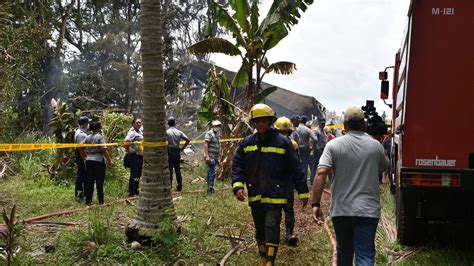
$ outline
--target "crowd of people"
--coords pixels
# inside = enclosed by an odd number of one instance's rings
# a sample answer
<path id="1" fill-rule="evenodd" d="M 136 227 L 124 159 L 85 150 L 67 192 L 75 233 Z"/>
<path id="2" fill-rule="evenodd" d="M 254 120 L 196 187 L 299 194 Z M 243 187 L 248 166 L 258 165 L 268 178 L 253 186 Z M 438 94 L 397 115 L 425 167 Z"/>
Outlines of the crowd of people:
<path id="1" fill-rule="evenodd" d="M 260 256 L 259 265 L 274 265 L 280 241 L 280 226 L 283 211 L 285 215 L 286 244 L 295 246 L 298 239 L 293 233 L 295 219 L 293 207 L 295 188 L 304 209 L 310 196 L 308 186 L 308 167 L 310 171 L 309 183 L 312 187 L 312 214 L 316 223 L 323 224 L 323 214 L 321 203 L 322 192 L 329 177 L 331 181 L 331 204 L 329 212 L 333 222 L 337 241 L 337 257 L 338 265 L 352 265 L 355 256 L 356 265 L 374 265 L 375 249 L 375 235 L 380 215 L 379 176 L 388 166 L 388 161 L 381 143 L 365 133 L 365 115 L 361 108 L 348 108 L 344 115 L 344 135 L 336 138 L 326 126 L 324 118 L 318 118 L 318 127 L 315 132 L 306 123 L 308 119 L 304 116 L 294 115 L 289 119 L 285 117 L 278 118 L 271 108 L 264 104 L 257 104 L 250 111 L 251 121 L 257 131 L 246 137 L 241 142 L 234 156 L 232 167 L 232 179 L 234 196 L 241 202 L 248 198 L 255 227 L 255 235 Z"/>
<path id="2" fill-rule="evenodd" d="M 81 116 L 78 120 L 79 128 L 75 131 L 74 140 L 76 144 L 95 144 L 97 145 L 91 146 L 80 147 L 75 150 L 77 170 L 75 181 L 75 195 L 79 200 L 84 200 L 87 205 L 92 204 L 93 193 L 95 184 L 99 204 L 104 204 L 104 194 L 103 190 L 106 172 L 106 162 L 112 165 L 112 162 L 106 146 L 102 146 L 96 144 L 106 144 L 106 141 L 102 133 L 102 127 L 99 121 L 93 120 L 85 116 Z M 143 146 L 136 143 L 143 141 L 143 123 L 141 118 L 134 118 L 131 123 L 132 125 L 124 139 L 124 146 L 126 153 L 124 160 L 124 166 L 130 169 L 129 184 L 129 196 L 139 196 L 139 182 L 142 175 L 143 157 Z M 182 191 L 181 158 L 181 152 L 189 145 L 190 140 L 185 133 L 176 128 L 176 119 L 172 116 L 168 118 L 167 143 L 168 160 L 170 184 L 172 187 L 173 181 L 173 171 L 176 176 L 176 191 Z M 216 120 L 211 123 L 212 129 L 206 132 L 204 140 L 205 162 L 208 166 L 207 180 L 208 192 L 210 194 L 214 193 L 214 182 L 216 174 L 216 169 L 220 147 L 220 130 L 222 126 L 220 121 Z M 181 140 L 185 143 L 181 146 L 180 144 Z"/>
<path id="3" fill-rule="evenodd" d="M 338 265 L 351 265 L 355 254 L 356 265 L 373 265 L 375 253 L 375 235 L 380 215 L 379 177 L 388 166 L 386 147 L 390 137 L 384 138 L 384 146 L 365 132 L 365 116 L 361 108 L 351 107 L 344 113 L 344 135 L 336 138 L 323 117 L 317 119 L 318 127 L 314 130 L 307 123 L 307 117 L 303 115 L 295 115 L 290 118 L 277 116 L 269 106 L 264 104 L 255 104 L 250 111 L 250 121 L 256 131 L 243 139 L 236 150 L 232 163 L 232 186 L 235 197 L 240 201 L 248 200 L 255 227 L 255 235 L 260 256 L 260 265 L 274 265 L 280 241 L 280 224 L 285 213 L 285 242 L 291 246 L 297 246 L 298 238 L 294 233 L 295 220 L 294 207 L 294 191 L 296 190 L 304 208 L 310 199 L 308 183 L 312 191 L 312 214 L 316 223 L 321 224 L 323 220 L 323 212 L 321 206 L 322 192 L 329 178 L 331 185 L 331 204 L 329 213 L 332 219 L 337 241 L 337 253 Z M 85 204 L 91 204 L 95 182 L 99 205 L 104 203 L 103 187 L 105 176 L 106 162 L 111 163 L 107 147 L 96 145 L 76 149 L 77 174 L 75 185 L 75 196 L 85 200 Z M 139 195 L 139 181 L 142 174 L 143 154 L 142 146 L 135 143 L 143 140 L 142 123 L 141 118 L 135 118 L 124 141 L 130 169 L 129 186 L 129 196 Z M 186 134 L 176 128 L 176 121 L 174 117 L 168 117 L 167 142 L 170 184 L 173 184 L 173 169 L 176 176 L 176 190 L 181 191 L 183 186 L 180 168 L 181 153 L 191 141 Z M 204 160 L 207 165 L 207 193 L 211 196 L 214 192 L 214 183 L 220 150 L 220 132 L 223 126 L 221 121 L 211 121 L 211 129 L 204 134 Z M 93 144 L 104 144 L 105 140 L 101 132 L 101 124 L 82 115 L 78 121 L 79 126 L 74 137 L 76 143 Z"/>

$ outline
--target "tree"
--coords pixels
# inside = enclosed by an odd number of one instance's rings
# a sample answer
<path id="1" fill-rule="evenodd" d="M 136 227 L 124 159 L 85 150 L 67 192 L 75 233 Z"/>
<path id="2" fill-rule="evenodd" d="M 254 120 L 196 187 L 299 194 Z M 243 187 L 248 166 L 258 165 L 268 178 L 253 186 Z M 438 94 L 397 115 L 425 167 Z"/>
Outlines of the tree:
<path id="1" fill-rule="evenodd" d="M 294 63 L 283 61 L 270 64 L 266 56 L 267 52 L 274 47 L 284 38 L 288 35 L 291 27 L 297 24 L 301 15 L 314 0 L 274 0 L 272 5 L 266 17 L 259 24 L 259 15 L 258 0 L 247 1 L 229 0 L 229 6 L 234 11 L 233 15 L 222 5 L 212 0 L 209 7 L 214 17 L 220 25 L 227 29 L 232 34 L 235 44 L 223 38 L 215 37 L 206 39 L 192 45 L 188 49 L 189 52 L 196 55 L 214 53 L 222 53 L 233 56 L 240 56 L 242 59 L 242 65 L 232 81 L 232 86 L 237 88 L 248 82 L 246 89 L 246 109 L 253 105 L 256 96 L 260 93 L 262 80 L 266 73 L 273 72 L 279 74 L 291 74 L 296 68 Z M 254 81 L 254 72 L 255 72 L 256 81 Z"/>
<path id="2" fill-rule="evenodd" d="M 162 142 L 167 140 L 166 134 L 165 117 L 165 105 L 162 60 L 163 62 L 162 47 L 163 49 L 160 4 L 160 0 L 142 0 L 140 18 L 141 24 L 140 28 L 141 36 L 141 48 L 143 76 L 143 93 L 144 121 L 148 122 L 144 128 L 144 139 L 148 142 Z M 171 195 L 171 190 L 167 162 L 167 151 L 162 147 L 145 147 L 143 169 L 143 175 L 141 179 L 140 195 L 138 209 L 138 214 L 133 224 L 129 226 L 127 236 L 131 239 L 139 239 L 139 237 L 132 237 L 133 234 L 140 236 L 153 236 L 163 220 L 168 219 L 176 220 Z"/>

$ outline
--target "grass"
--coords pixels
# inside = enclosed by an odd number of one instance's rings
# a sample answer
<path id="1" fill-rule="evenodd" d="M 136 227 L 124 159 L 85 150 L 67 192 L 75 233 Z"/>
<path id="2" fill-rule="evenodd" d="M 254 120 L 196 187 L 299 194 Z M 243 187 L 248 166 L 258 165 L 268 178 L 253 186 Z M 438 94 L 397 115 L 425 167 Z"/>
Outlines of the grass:
<path id="1" fill-rule="evenodd" d="M 88 211 L 61 217 L 51 218 L 47 221 L 76 223 L 76 226 L 62 226 L 28 225 L 20 242 L 22 249 L 16 260 L 22 264 L 47 264 L 58 265 L 93 264 L 159 264 L 180 262 L 190 264 L 217 264 L 232 247 L 233 243 L 221 235 L 228 236 L 232 235 L 242 237 L 241 249 L 229 258 L 228 263 L 243 265 L 255 264 L 258 258 L 250 209 L 247 204 L 237 201 L 230 191 L 230 181 L 216 181 L 216 193 L 210 197 L 205 193 L 185 193 L 190 191 L 205 190 L 206 165 L 201 162 L 186 161 L 183 167 L 183 194 L 174 194 L 175 211 L 182 231 L 177 234 L 166 220 L 162 225 L 163 232 L 158 238 L 158 245 L 135 250 L 126 241 L 124 233 L 125 226 L 136 216 L 136 202 L 129 204 L 119 204 L 105 208 L 92 208 Z M 23 157 L 17 157 L 18 175 L 0 181 L 0 207 L 11 207 L 14 201 L 17 205 L 17 211 L 22 219 L 57 211 L 84 207 L 84 204 L 74 200 L 74 185 L 60 185 L 50 180 L 48 174 L 41 169 L 41 162 L 50 155 L 45 150 L 39 154 L 25 153 Z M 385 226 L 379 226 L 377 237 L 377 264 L 393 263 L 403 255 L 412 254 L 395 263 L 401 265 L 424 264 L 449 265 L 468 265 L 474 263 L 474 253 L 472 248 L 463 249 L 431 243 L 424 247 L 411 249 L 398 245 L 394 239 L 393 231 L 383 229 L 395 223 L 393 198 L 385 187 L 381 196 Z M 332 249 L 324 229 L 315 225 L 311 218 L 310 207 L 302 211 L 297 201 L 294 208 L 297 215 L 296 234 L 301 238 L 297 247 L 289 247 L 284 244 L 280 245 L 277 258 L 277 263 L 291 265 L 313 265 L 330 264 Z M 106 203 L 127 196 L 128 182 L 128 173 L 118 164 L 115 170 L 108 169 L 105 187 Z M 88 241 L 94 241 L 98 247 L 92 248 L 87 246 Z"/>

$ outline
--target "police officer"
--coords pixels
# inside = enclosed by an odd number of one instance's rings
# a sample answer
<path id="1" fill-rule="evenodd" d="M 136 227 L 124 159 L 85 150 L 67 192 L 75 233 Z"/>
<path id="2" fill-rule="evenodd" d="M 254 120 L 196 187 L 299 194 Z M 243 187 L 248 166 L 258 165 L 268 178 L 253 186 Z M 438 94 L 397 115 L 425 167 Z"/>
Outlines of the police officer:
<path id="1" fill-rule="evenodd" d="M 232 184 L 234 194 L 239 201 L 245 201 L 244 187 L 246 186 L 248 193 L 248 199 L 254 222 L 261 264 L 273 265 L 276 257 L 279 242 L 282 207 L 288 202 L 287 198 L 289 183 L 292 180 L 305 207 L 309 197 L 308 190 L 300 162 L 290 140 L 269 126 L 276 120 L 275 114 L 269 106 L 264 104 L 255 104 L 250 111 L 251 121 L 255 126 L 257 132 L 248 136 L 240 143 L 233 160 L 232 171 Z"/>
<path id="2" fill-rule="evenodd" d="M 316 174 L 317 167 L 319 163 L 320 158 L 327 143 L 327 136 L 324 129 L 326 122 L 327 121 L 323 118 L 318 118 L 318 127 L 315 132 L 316 138 L 317 136 L 317 141 L 312 141 L 313 149 L 313 153 L 311 154 L 310 161 L 310 183 L 312 186 L 314 178 Z"/>
<path id="3" fill-rule="evenodd" d="M 106 146 L 90 146 L 92 147 L 80 148 L 80 153 L 82 158 L 85 162 L 87 174 L 87 178 L 85 190 L 86 204 L 90 205 L 92 202 L 94 187 L 94 181 L 96 184 L 98 200 L 99 204 L 104 204 L 104 193 L 103 188 L 106 172 L 105 158 L 109 164 L 112 164 L 111 159 Z M 90 124 L 90 129 L 91 133 L 84 139 L 83 144 L 105 144 L 106 142 L 104 137 L 101 131 L 102 129 L 101 123 L 97 121 L 92 121 Z"/>
<path id="4" fill-rule="evenodd" d="M 138 142 L 143 141 L 142 120 L 139 118 L 134 118 L 132 121 L 132 126 L 127 134 L 125 138 L 125 149 L 130 158 L 130 165 L 129 188 L 129 196 L 134 196 L 139 195 L 139 181 L 141 177 L 142 173 L 143 157 L 143 153 L 138 144 L 131 144 L 131 142 Z"/>
<path id="5" fill-rule="evenodd" d="M 173 167 L 176 174 L 177 184 L 176 188 L 178 192 L 182 190 L 182 179 L 180 163 L 181 157 L 180 159 L 180 154 L 186 147 L 189 144 L 190 140 L 184 133 L 176 128 L 175 127 L 176 122 L 174 117 L 168 117 L 168 124 L 169 128 L 167 129 L 168 151 L 168 160 L 169 170 L 170 184 L 172 184 L 173 178 Z M 185 140 L 184 146 L 180 147 L 179 143 L 181 140 Z"/>
<path id="6" fill-rule="evenodd" d="M 294 186 L 293 182 L 289 182 L 288 195 L 287 197 L 288 201 L 286 205 L 283 208 L 285 215 L 286 243 L 290 246 L 297 246 L 298 238 L 294 234 L 294 226 L 295 222 L 294 209 Z M 287 137 L 291 140 L 293 147 L 297 152 L 298 149 L 298 143 L 293 139 L 291 137 L 293 130 L 291 120 L 284 116 L 279 118 L 275 121 L 274 126 L 281 134 Z"/>
<path id="7" fill-rule="evenodd" d="M 75 181 L 75 196 L 83 201 L 86 182 L 86 176 L 87 178 L 85 164 L 84 160 L 80 157 L 79 147 L 75 151 L 77 170 Z M 78 122 L 79 128 L 75 131 L 74 138 L 74 143 L 78 144 L 82 143 L 87 136 L 87 132 L 89 125 L 90 119 L 86 116 L 80 116 Z"/>

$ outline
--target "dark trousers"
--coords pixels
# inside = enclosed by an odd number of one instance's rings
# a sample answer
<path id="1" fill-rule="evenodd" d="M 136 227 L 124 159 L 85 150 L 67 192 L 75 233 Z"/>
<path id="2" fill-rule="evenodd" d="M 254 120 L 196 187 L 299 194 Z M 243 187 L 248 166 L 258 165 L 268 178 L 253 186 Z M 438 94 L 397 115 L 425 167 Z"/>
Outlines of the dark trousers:
<path id="1" fill-rule="evenodd" d="M 85 192 L 86 196 L 86 204 L 91 204 L 93 196 L 94 188 L 94 182 L 96 183 L 98 200 L 99 204 L 104 204 L 104 193 L 103 188 L 105 177 L 106 170 L 106 166 L 105 162 L 100 162 L 96 161 L 86 160 L 87 179 L 86 184 Z"/>
<path id="2" fill-rule="evenodd" d="M 254 223 L 256 231 L 256 237 L 257 243 L 267 243 L 278 245 L 280 240 L 280 227 L 282 211 L 282 206 L 265 206 L 261 204 L 251 206 L 251 210 Z"/>
<path id="3" fill-rule="evenodd" d="M 341 216 L 343 217 L 333 217 L 332 220 L 334 229 L 336 234 L 337 246 L 337 262 L 339 266 L 352 265 L 354 254 L 356 259 L 355 264 L 358 265 L 374 265 L 375 249 L 375 237 L 379 218 Z"/>
<path id="4" fill-rule="evenodd" d="M 178 148 L 168 148 L 168 163 L 169 167 L 170 183 L 172 187 L 173 179 L 173 167 L 174 169 L 176 174 L 177 184 L 178 187 L 182 187 L 182 178 L 180 164 L 180 149 Z"/>
<path id="5" fill-rule="evenodd" d="M 304 175 L 304 180 L 307 181 L 309 162 L 310 164 L 310 151 L 309 147 L 300 147 L 298 150 L 300 157 L 301 162 Z"/>
<path id="6" fill-rule="evenodd" d="M 287 204 L 285 204 L 283 208 L 285 215 L 285 224 L 286 234 L 287 236 L 292 235 L 293 235 L 295 222 L 294 207 L 294 186 L 292 182 L 290 182 L 288 195 L 287 198 Z"/>
<path id="7" fill-rule="evenodd" d="M 86 168 L 85 163 L 81 158 L 79 153 L 76 149 L 75 153 L 76 157 L 75 161 L 77 166 L 77 171 L 75 179 L 75 196 L 77 197 L 81 197 L 84 195 L 87 177 L 86 179 Z"/>
<path id="8" fill-rule="evenodd" d="M 129 188 L 129 196 L 134 196 L 139 194 L 139 184 L 140 178 L 142 175 L 143 156 L 133 153 L 135 154 L 130 154 L 130 167 Z"/>
<path id="9" fill-rule="evenodd" d="M 312 185 L 316 174 L 319 161 L 323 152 L 323 149 L 316 148 L 313 153 L 310 157 L 310 161 L 309 165 L 310 169 L 310 184 Z"/>

